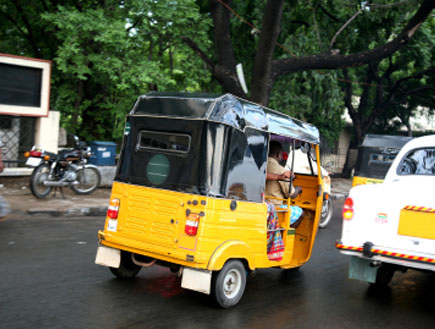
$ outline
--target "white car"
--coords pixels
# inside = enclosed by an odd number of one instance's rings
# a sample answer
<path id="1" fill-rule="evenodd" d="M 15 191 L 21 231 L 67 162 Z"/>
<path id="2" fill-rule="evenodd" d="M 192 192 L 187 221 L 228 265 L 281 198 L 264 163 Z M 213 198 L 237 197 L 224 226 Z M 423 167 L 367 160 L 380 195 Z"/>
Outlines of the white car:
<path id="1" fill-rule="evenodd" d="M 352 256 L 349 269 L 349 277 L 377 284 L 388 284 L 392 278 L 396 270 L 404 271 L 410 268 L 414 269 L 435 271 L 435 200 L 434 196 L 435 176 L 435 135 L 431 135 L 414 139 L 407 143 L 401 150 L 393 162 L 382 184 L 359 185 L 351 189 L 343 209 L 343 223 L 341 239 L 337 241 L 336 246 L 343 254 Z"/>

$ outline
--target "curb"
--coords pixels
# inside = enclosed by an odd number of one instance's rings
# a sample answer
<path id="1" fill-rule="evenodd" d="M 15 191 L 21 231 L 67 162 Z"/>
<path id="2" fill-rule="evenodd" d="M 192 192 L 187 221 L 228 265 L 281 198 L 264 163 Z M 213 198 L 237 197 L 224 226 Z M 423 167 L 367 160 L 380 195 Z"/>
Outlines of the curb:
<path id="1" fill-rule="evenodd" d="M 63 210 L 49 209 L 29 209 L 25 212 L 30 215 L 47 215 L 55 217 L 63 216 L 64 217 L 73 217 L 96 216 L 105 216 L 107 212 L 107 206 L 102 206 L 98 207 L 91 207 L 75 208 L 71 208 Z"/>

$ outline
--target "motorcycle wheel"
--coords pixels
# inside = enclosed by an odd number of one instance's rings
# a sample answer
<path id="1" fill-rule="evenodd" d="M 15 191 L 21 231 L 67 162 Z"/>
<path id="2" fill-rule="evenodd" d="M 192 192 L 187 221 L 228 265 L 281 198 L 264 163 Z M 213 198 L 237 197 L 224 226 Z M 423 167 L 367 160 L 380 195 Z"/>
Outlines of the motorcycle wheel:
<path id="1" fill-rule="evenodd" d="M 95 168 L 82 168 L 77 171 L 77 181 L 80 183 L 77 185 L 72 185 L 71 188 L 75 193 L 84 195 L 93 193 L 97 189 L 100 184 L 101 178 L 100 172 Z"/>
<path id="2" fill-rule="evenodd" d="M 333 205 L 331 200 L 329 198 L 328 200 L 324 200 L 322 207 L 321 213 L 321 217 L 319 221 L 319 227 L 321 228 L 325 228 L 329 223 L 333 215 Z"/>
<path id="3" fill-rule="evenodd" d="M 47 197 L 51 191 L 53 187 L 43 185 L 43 182 L 48 180 L 49 173 L 50 169 L 49 165 L 45 164 L 42 164 L 34 169 L 30 180 L 30 188 L 32 193 L 36 198 L 43 199 Z"/>

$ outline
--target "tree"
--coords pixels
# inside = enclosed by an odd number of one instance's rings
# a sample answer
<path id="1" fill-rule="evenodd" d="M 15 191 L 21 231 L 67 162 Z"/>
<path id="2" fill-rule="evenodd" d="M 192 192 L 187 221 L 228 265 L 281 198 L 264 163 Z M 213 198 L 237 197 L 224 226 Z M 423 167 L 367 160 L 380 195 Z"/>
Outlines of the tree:
<path id="1" fill-rule="evenodd" d="M 396 134 L 402 125 L 408 128 L 408 134 L 412 135 L 410 124 L 410 118 L 425 109 L 426 114 L 432 114 L 435 108 L 435 101 L 433 96 L 435 71 L 433 54 L 434 50 L 434 19 L 430 18 L 424 22 L 407 45 L 385 59 L 373 62 L 360 68 L 343 70 L 343 88 L 346 107 L 352 120 L 354 129 L 354 138 L 351 143 L 350 147 L 355 148 L 362 143 L 364 136 L 368 133 Z M 407 9 L 402 6 L 389 9 L 389 19 L 381 19 L 381 15 L 372 15 L 371 26 L 382 26 L 378 33 L 376 28 L 370 36 L 370 42 L 375 45 L 383 43 L 397 35 L 395 28 Z M 349 174 L 352 169 L 352 162 L 346 161 L 344 173 Z M 358 42 L 351 42 L 347 45 L 352 49 L 360 46 Z M 358 29 L 365 28 L 361 24 L 356 24 Z"/>
<path id="2" fill-rule="evenodd" d="M 203 72 L 202 63 L 179 39 L 182 34 L 194 39 L 206 50 L 209 46 L 206 32 L 211 21 L 200 17 L 198 9 L 193 0 L 167 1 L 140 0 L 126 2 L 113 0 L 105 1 L 63 1 L 61 6 L 57 0 L 35 1 L 10 1 L 0 0 L 0 16 L 7 19 L 0 21 L 0 38 L 8 41 L 0 45 L 0 52 L 53 60 L 51 103 L 52 108 L 61 111 L 63 124 L 69 131 L 75 132 L 85 139 L 100 139 L 109 140 L 121 138 L 125 115 L 131 108 L 138 96 L 152 90 L 200 91 L 209 89 L 210 75 Z"/>
<path id="3" fill-rule="evenodd" d="M 373 49 L 368 49 L 350 54 L 338 54 L 330 48 L 328 53 L 315 54 L 306 56 L 292 56 L 276 59 L 273 56 L 280 30 L 281 19 L 285 0 L 267 0 L 262 18 L 262 25 L 255 54 L 251 84 L 250 100 L 267 105 L 269 100 L 270 92 L 276 79 L 284 75 L 305 70 L 327 69 L 331 70 L 359 66 L 381 60 L 391 55 L 406 44 L 412 38 L 419 27 L 429 15 L 435 5 L 432 0 L 423 0 L 417 11 L 398 35 L 392 40 Z M 194 41 L 186 37 L 185 41 L 205 62 L 215 78 L 220 82 L 224 90 L 240 96 L 245 96 L 238 80 L 235 67 L 236 61 L 230 29 L 230 10 L 231 0 L 210 0 L 209 4 L 214 26 L 214 39 L 216 54 L 216 61 L 212 60 Z M 358 2 L 359 7 L 365 4 Z M 292 1 L 290 5 L 298 2 Z"/>
<path id="4" fill-rule="evenodd" d="M 344 80 L 339 71 L 345 69 L 348 73 L 353 67 L 369 66 L 374 68 L 385 59 L 391 58 L 398 50 L 405 48 L 432 11 L 435 3 L 428 0 L 393 3 L 381 0 L 374 4 L 369 1 L 318 0 L 308 2 L 275 0 L 264 3 L 260 1 L 251 1 L 250 5 L 228 0 L 209 0 L 208 9 L 213 17 L 215 54 L 211 56 L 204 51 L 192 40 L 184 37 L 184 40 L 206 64 L 213 76 L 222 86 L 223 90 L 265 105 L 270 104 L 282 111 L 310 121 L 319 126 L 321 133 L 335 139 L 342 126 L 340 117 L 345 103 L 352 99 L 352 92 L 347 92 L 345 97 L 341 96 L 339 91 L 340 85 L 337 81 Z M 244 93 L 237 78 L 235 64 L 243 61 L 250 82 L 248 95 Z M 393 80 L 403 68 L 399 64 L 393 72 Z M 240 51 L 241 47 L 250 49 L 250 56 Z M 393 115 L 393 108 L 391 108 L 384 115 Z M 348 80 L 361 78 L 351 74 Z"/>

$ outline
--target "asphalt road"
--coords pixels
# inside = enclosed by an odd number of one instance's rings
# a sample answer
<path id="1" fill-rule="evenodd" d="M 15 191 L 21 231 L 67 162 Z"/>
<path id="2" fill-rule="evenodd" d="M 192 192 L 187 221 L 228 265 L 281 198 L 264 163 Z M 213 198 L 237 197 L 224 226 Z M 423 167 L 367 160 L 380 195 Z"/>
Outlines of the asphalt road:
<path id="1" fill-rule="evenodd" d="M 217 309 L 207 296 L 181 289 L 179 280 L 168 269 L 156 266 L 148 269 L 143 269 L 133 281 L 120 281 L 114 278 L 108 269 L 94 264 L 97 241 L 97 231 L 103 224 L 103 217 L 72 218 L 46 217 L 29 217 L 0 222 L 0 328 L 189 328 L 396 328 L 433 328 L 435 324 L 435 278 L 433 274 L 411 271 L 396 274 L 389 288 L 380 290 L 372 289 L 366 283 L 347 279 L 348 257 L 338 253 L 333 244 L 340 234 L 341 222 L 338 216 L 342 200 L 336 200 L 335 216 L 328 227 L 319 232 L 311 260 L 298 271 L 285 271 L 277 269 L 260 270 L 254 278 L 249 278 L 244 296 L 238 306 L 227 310 Z"/>

